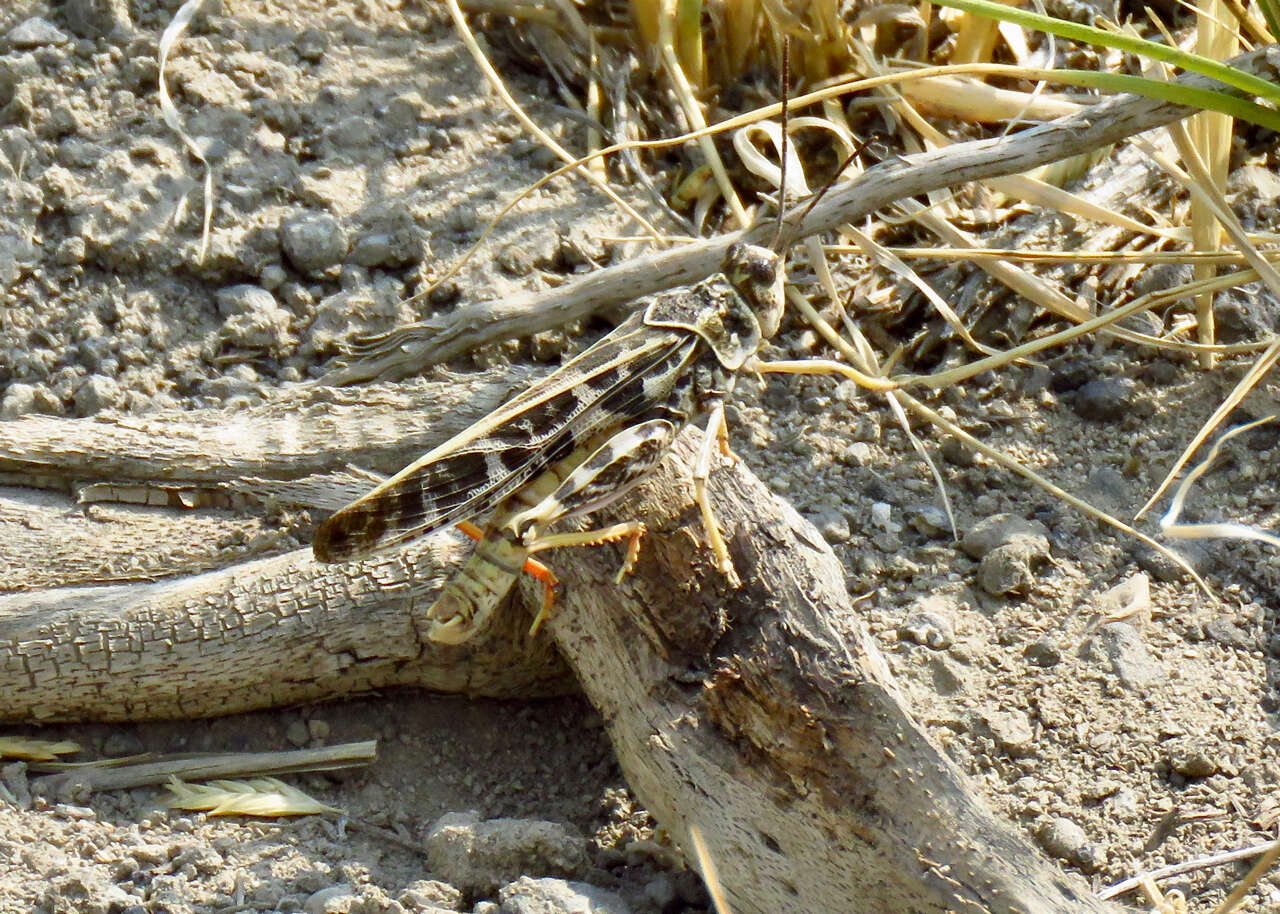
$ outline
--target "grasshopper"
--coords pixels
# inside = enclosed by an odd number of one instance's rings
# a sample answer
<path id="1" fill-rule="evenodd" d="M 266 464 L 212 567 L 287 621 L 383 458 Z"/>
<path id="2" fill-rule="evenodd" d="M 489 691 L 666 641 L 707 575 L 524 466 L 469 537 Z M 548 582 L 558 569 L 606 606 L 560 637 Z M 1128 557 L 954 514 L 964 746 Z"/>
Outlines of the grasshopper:
<path id="1" fill-rule="evenodd" d="M 760 349 L 777 332 L 784 309 L 783 273 L 778 255 L 766 248 L 740 243 L 730 247 L 722 268 L 728 285 L 715 276 L 678 295 L 659 298 L 563 366 L 322 522 L 313 542 L 314 556 L 321 562 L 349 561 L 455 524 L 480 541 L 474 553 L 449 582 L 427 614 L 430 639 L 448 643 L 464 642 L 482 628 L 523 568 L 545 583 L 548 593 L 533 630 L 546 618 L 556 583 L 554 575 L 529 556 L 548 548 L 630 540 L 619 581 L 635 561 L 644 526 L 636 520 L 600 530 L 547 535 L 543 531 L 556 521 L 597 511 L 627 493 L 658 463 L 685 424 L 705 416 L 705 437 L 694 471 L 696 497 L 709 543 L 721 572 L 732 575 L 732 564 L 715 520 L 706 487 L 716 444 L 729 455 L 724 404 L 739 371 L 752 365 Z M 486 514 L 489 520 L 482 531 L 469 522 Z"/>

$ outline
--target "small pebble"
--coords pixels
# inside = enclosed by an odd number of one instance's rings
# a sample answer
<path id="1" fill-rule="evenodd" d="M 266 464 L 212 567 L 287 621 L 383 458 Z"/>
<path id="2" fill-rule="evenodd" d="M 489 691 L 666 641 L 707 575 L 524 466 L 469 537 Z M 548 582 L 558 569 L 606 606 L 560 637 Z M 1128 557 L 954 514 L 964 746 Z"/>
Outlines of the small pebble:
<path id="1" fill-rule="evenodd" d="M 402 132 L 407 131 L 416 126 L 427 110 L 427 105 L 419 93 L 412 91 L 398 95 L 387 104 L 383 117 L 383 121 L 394 130 Z"/>
<path id="2" fill-rule="evenodd" d="M 813 520 L 824 539 L 830 544 L 835 545 L 846 542 L 850 539 L 851 533 L 849 524 L 846 518 L 840 513 L 828 510 L 821 513 Z"/>
<path id="3" fill-rule="evenodd" d="M 73 400 L 77 413 L 81 416 L 88 416 L 110 408 L 117 404 L 121 397 L 121 391 L 118 383 L 110 377 L 95 374 L 87 378 L 76 390 Z"/>
<path id="4" fill-rule="evenodd" d="M 498 893 L 501 914 L 631 914 L 631 910 L 621 897 L 611 891 L 581 882 L 572 882 L 555 878 L 533 878 L 523 876 L 502 888 Z"/>
<path id="5" fill-rule="evenodd" d="M 323 719 L 313 718 L 306 721 L 310 739 L 317 741 L 323 741 L 329 737 L 331 730 L 329 723 Z"/>
<path id="6" fill-rule="evenodd" d="M 377 233 L 363 236 L 357 240 L 352 249 L 352 260 L 363 267 L 372 268 L 390 264 L 393 259 L 393 249 L 391 235 L 383 233 Z"/>
<path id="7" fill-rule="evenodd" d="M 495 254 L 495 261 L 500 269 L 508 275 L 515 277 L 523 277 L 528 275 L 533 271 L 534 265 L 532 257 L 526 249 L 518 244 L 508 244 Z"/>
<path id="8" fill-rule="evenodd" d="M 935 538 L 951 534 L 951 523 L 945 511 L 936 505 L 929 504 L 910 508 L 906 513 L 908 522 L 915 530 L 928 537 Z"/>
<path id="9" fill-rule="evenodd" d="M 13 383 L 8 386 L 0 403 L 0 418 L 7 419 L 12 419 L 36 412 L 36 388 L 32 385 L 21 383 Z"/>
<path id="10" fill-rule="evenodd" d="M 15 49 L 29 49 L 51 45 L 61 45 L 69 40 L 68 36 L 49 21 L 41 17 L 32 17 L 19 24 L 9 31 L 7 39 Z"/>
<path id="11" fill-rule="evenodd" d="M 1070 819 L 1063 817 L 1057 817 L 1041 826 L 1037 834 L 1039 841 L 1047 853 L 1054 857 L 1077 862 L 1088 843 L 1088 838 L 1083 828 Z"/>
<path id="12" fill-rule="evenodd" d="M 1047 542 L 1042 544 L 1034 540 L 1024 539 L 1000 545 L 983 556 L 977 574 L 977 582 L 984 591 L 994 596 L 1027 593 L 1035 581 L 1033 566 L 1047 560 L 1049 556 Z"/>
<path id="13" fill-rule="evenodd" d="M 315 213 L 302 213 L 284 220 L 280 227 L 280 239 L 283 252 L 293 266 L 303 273 L 320 272 L 341 262 L 346 256 L 348 248 L 347 236 L 337 221 L 329 214 Z"/>
<path id="14" fill-rule="evenodd" d="M 128 0 L 65 0 L 62 6 L 63 16 L 73 32 L 84 38 L 96 38 L 112 35 L 127 36 L 132 30 Z"/>
<path id="15" fill-rule="evenodd" d="M 351 909 L 356 896 L 355 890 L 350 884 L 340 883 L 314 892 L 303 902 L 303 911 L 307 914 L 343 914 Z"/>
<path id="16" fill-rule="evenodd" d="M 950 618 L 942 612 L 924 610 L 911 613 L 899 626 L 897 632 L 900 640 L 908 641 L 928 647 L 934 650 L 944 650 L 950 647 L 955 641 L 954 629 Z M 934 598 L 926 598 L 921 604 L 927 604 Z"/>
<path id="17" fill-rule="evenodd" d="M 871 463 L 873 456 L 872 448 L 869 443 L 856 441 L 848 444 L 840 453 L 840 459 L 844 464 L 852 466 L 866 466 Z"/>
<path id="18" fill-rule="evenodd" d="M 1136 383 L 1126 377 L 1094 379 L 1080 387 L 1072 399 L 1072 407 L 1080 417 L 1091 421 L 1106 422 L 1117 421 L 1132 412 L 1137 387 Z"/>
<path id="19" fill-rule="evenodd" d="M 259 275 L 259 281 L 262 287 L 269 291 L 274 291 L 280 288 L 288 279 L 288 273 L 280 263 L 272 262 L 263 267 Z"/>
<path id="20" fill-rule="evenodd" d="M 1166 675 L 1159 661 L 1153 656 L 1135 627 L 1125 622 L 1115 622 L 1101 626 L 1097 633 L 1086 641 L 1082 655 L 1085 659 L 1106 661 L 1123 686 L 1131 690 L 1140 690 L 1164 680 Z"/>
<path id="21" fill-rule="evenodd" d="M 328 46 L 328 36 L 324 30 L 313 28 L 309 28 L 302 32 L 294 41 L 294 50 L 302 60 L 310 62 L 318 62 L 323 58 Z"/>
<path id="22" fill-rule="evenodd" d="M 309 743 L 311 736 L 309 729 L 306 722 L 300 719 L 295 719 L 287 726 L 285 734 L 286 741 L 292 745 L 299 748 L 304 747 Z"/>
<path id="23" fill-rule="evenodd" d="M 1061 648 L 1053 638 L 1047 637 L 1042 637 L 1029 644 L 1024 650 L 1024 655 L 1030 662 L 1042 667 L 1051 667 L 1060 662 L 1063 656 Z"/>
<path id="24" fill-rule="evenodd" d="M 983 715 L 983 720 L 997 745 L 1012 758 L 1022 758 L 1034 755 L 1034 732 L 1029 718 L 1025 713 L 1013 711 L 992 711 Z"/>
<path id="25" fill-rule="evenodd" d="M 980 520 L 964 534 L 959 547 L 973 559 L 980 559 L 992 550 L 1000 546 L 1020 541 L 1028 542 L 1035 551 L 1042 551 L 1047 556 L 1049 552 L 1047 528 L 1038 521 L 1030 520 L 1011 514 L 1004 513 L 991 516 Z"/>
<path id="26" fill-rule="evenodd" d="M 1172 738 L 1163 744 L 1165 759 L 1171 770 L 1189 778 L 1204 778 L 1215 774 L 1221 769 L 1216 760 L 1209 754 L 1205 739 L 1191 736 Z"/>

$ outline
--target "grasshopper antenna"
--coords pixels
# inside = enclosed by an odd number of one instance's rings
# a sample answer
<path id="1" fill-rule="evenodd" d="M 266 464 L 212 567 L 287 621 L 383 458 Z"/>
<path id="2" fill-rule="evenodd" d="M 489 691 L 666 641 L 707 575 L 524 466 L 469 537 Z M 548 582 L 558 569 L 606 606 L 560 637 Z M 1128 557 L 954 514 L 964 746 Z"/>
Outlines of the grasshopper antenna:
<path id="1" fill-rule="evenodd" d="M 833 186 L 836 181 L 844 171 L 870 144 L 871 140 L 862 140 L 858 144 L 840 164 L 823 185 L 817 193 L 812 195 L 793 223 L 784 247 L 788 248 L 798 239 L 804 220 L 818 203 Z M 783 223 L 783 211 L 780 209 L 778 234 L 780 237 Z M 782 170 L 782 176 L 785 180 L 785 155 Z M 785 132 L 783 147 L 785 148 Z"/>
<path id="2" fill-rule="evenodd" d="M 780 246 L 784 232 L 787 194 L 787 178 L 789 99 L 791 77 L 790 54 L 790 34 L 784 34 L 782 48 L 781 79 L 781 130 L 782 140 L 780 146 L 781 153 L 778 210 L 778 219 L 773 248 L 777 253 L 782 254 Z"/>

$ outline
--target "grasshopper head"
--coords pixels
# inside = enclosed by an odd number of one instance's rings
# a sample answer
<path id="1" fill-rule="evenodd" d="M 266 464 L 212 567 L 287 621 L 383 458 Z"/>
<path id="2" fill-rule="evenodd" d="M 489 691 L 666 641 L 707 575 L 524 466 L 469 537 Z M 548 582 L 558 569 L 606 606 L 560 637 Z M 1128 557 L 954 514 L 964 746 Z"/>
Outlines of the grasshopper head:
<path id="1" fill-rule="evenodd" d="M 776 334 L 781 322 L 785 305 L 784 288 L 785 278 L 781 260 L 778 254 L 767 248 L 740 242 L 731 246 L 726 255 L 723 270 L 730 283 L 741 293 L 758 320 L 763 339 L 768 340 Z"/>

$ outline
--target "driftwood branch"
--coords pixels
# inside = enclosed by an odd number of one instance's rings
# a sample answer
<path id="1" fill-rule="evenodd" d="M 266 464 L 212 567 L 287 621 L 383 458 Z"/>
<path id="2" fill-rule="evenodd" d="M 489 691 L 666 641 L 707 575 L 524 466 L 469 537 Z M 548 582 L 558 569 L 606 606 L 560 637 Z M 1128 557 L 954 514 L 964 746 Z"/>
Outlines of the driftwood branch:
<path id="1" fill-rule="evenodd" d="M 684 436 L 650 482 L 617 506 L 618 515 L 644 517 L 651 527 L 635 574 L 618 587 L 611 582 L 619 558 L 614 547 L 560 550 L 551 559 L 567 587 L 561 608 L 542 637 L 529 641 L 526 626 L 540 593 L 518 594 L 479 638 L 459 647 L 436 646 L 423 638 L 419 621 L 461 548 L 451 535 L 428 538 L 407 551 L 355 566 L 316 566 L 304 550 L 200 575 L 151 583 L 55 589 L 7 596 L 0 605 L 0 719 L 127 718 L 214 714 L 403 685 L 487 695 L 539 694 L 566 688 L 565 663 L 603 715 L 624 771 L 640 798 L 687 848 L 690 827 L 698 826 L 737 914 L 865 910 L 1037 912 L 1118 910 L 1091 898 L 1081 879 L 1063 873 L 991 810 L 915 723 L 851 606 L 837 559 L 812 526 L 738 464 L 715 470 L 713 495 L 743 587 L 731 590 L 709 563 L 688 489 L 692 434 Z"/>
<path id="2" fill-rule="evenodd" d="M 392 332 L 376 351 L 336 366 L 325 378 L 326 383 L 341 384 L 409 376 L 491 342 L 540 332 L 663 290 L 695 283 L 718 271 L 730 244 L 745 239 L 767 244 L 774 229 L 770 224 L 640 257 L 599 271 L 545 293 L 519 295 L 496 301 L 477 303 L 432 320 L 409 325 Z M 894 201 L 978 180 L 1018 173 L 1103 147 L 1190 116 L 1199 110 L 1138 96 L 1123 95 L 1095 104 L 1080 112 L 1004 138 L 959 143 L 937 151 L 883 163 L 830 193 L 796 227 L 797 238 L 819 234 L 862 219 Z M 1274 81 L 1280 77 L 1280 46 L 1271 45 L 1227 61 L 1236 68 Z M 1222 85 L 1194 74 L 1176 80 L 1187 85 L 1223 89 Z"/>

